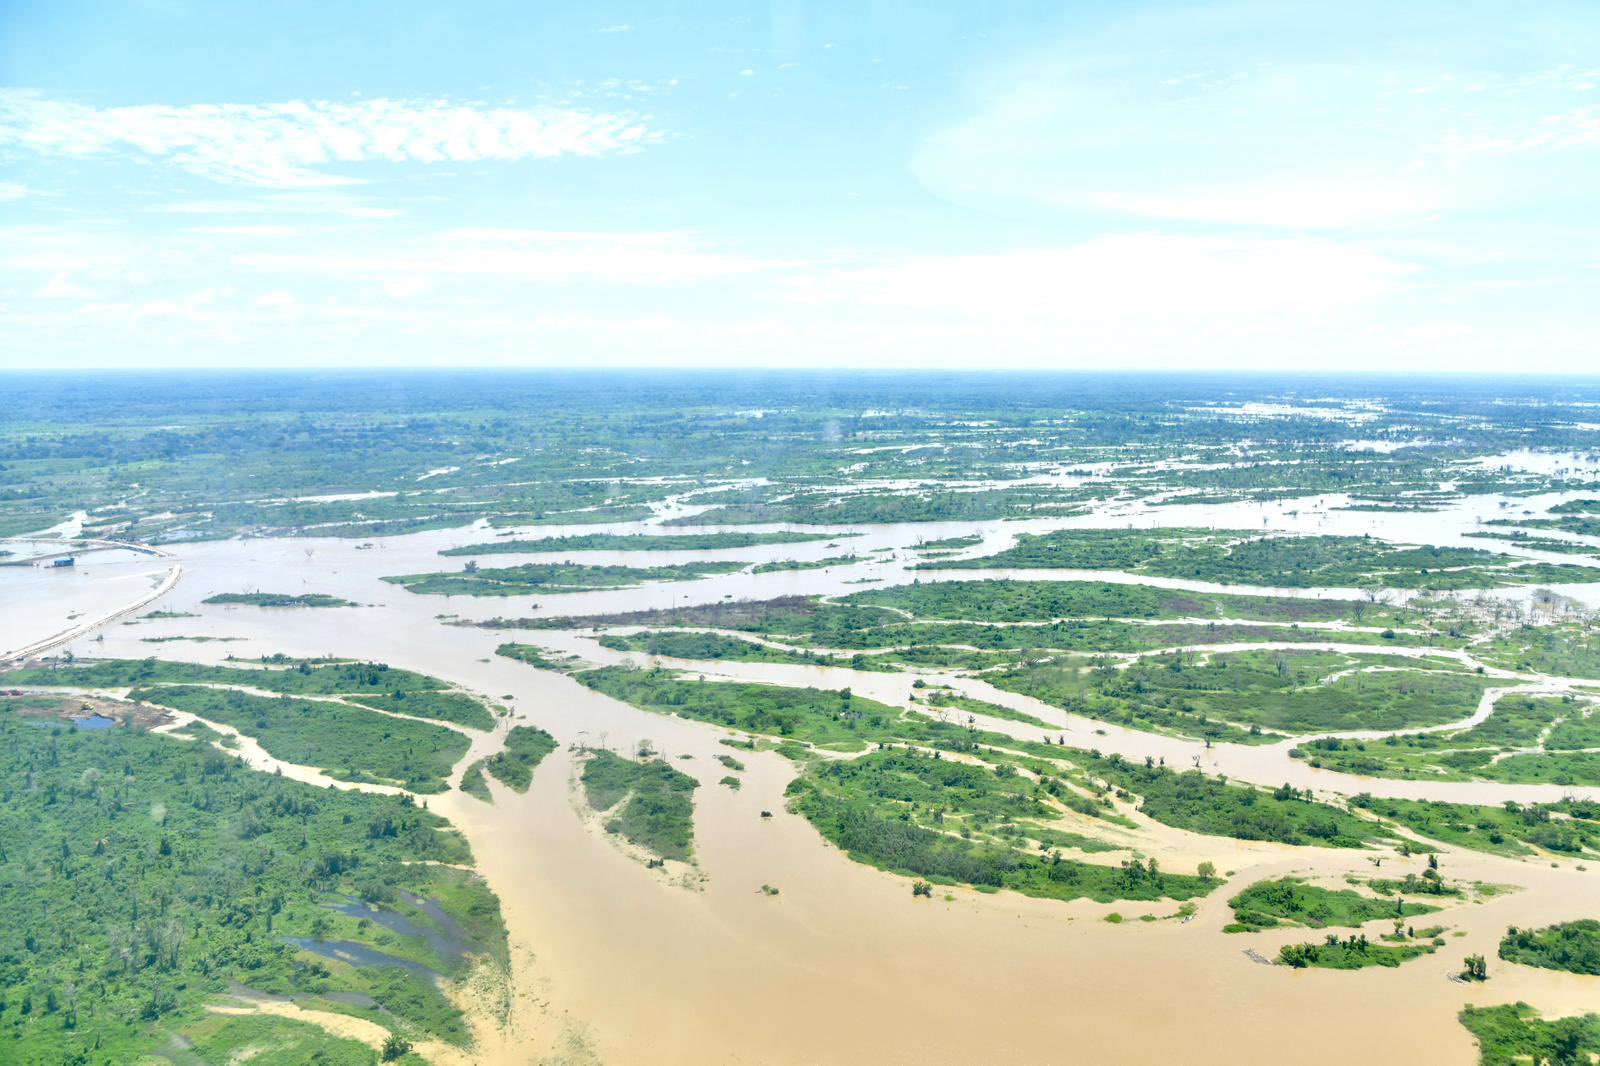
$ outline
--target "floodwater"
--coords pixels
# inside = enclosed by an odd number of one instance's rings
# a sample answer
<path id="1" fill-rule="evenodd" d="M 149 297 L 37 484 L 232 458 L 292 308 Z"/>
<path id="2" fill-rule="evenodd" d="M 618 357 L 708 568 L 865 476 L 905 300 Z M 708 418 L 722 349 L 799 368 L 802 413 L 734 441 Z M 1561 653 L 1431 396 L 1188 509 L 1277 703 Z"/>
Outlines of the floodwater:
<path id="1" fill-rule="evenodd" d="M 512 707 L 515 716 L 551 731 L 561 743 L 520 797 L 492 781 L 493 806 L 453 791 L 427 801 L 468 836 L 481 871 L 501 900 L 513 946 L 512 1013 L 504 1030 L 477 1018 L 481 1062 L 735 1063 L 1208 1062 L 1472 1062 L 1472 1039 L 1454 1018 L 1462 1006 L 1525 1000 L 1554 1015 L 1600 1007 L 1600 980 L 1491 962 L 1488 984 L 1468 987 L 1447 980 L 1470 952 L 1491 957 L 1504 928 L 1596 916 L 1600 872 L 1446 850 L 1445 876 L 1519 886 L 1519 890 L 1448 908 L 1436 918 L 1452 930 L 1440 952 L 1389 971 L 1294 971 L 1256 964 L 1243 953 L 1321 937 L 1309 930 L 1227 936 L 1228 900 L 1247 882 L 1294 873 L 1333 879 L 1421 871 L 1422 860 L 1387 856 L 1377 871 L 1366 853 L 1225 840 L 1142 824 L 1129 843 L 1176 872 L 1210 860 L 1231 879 L 1182 922 L 1173 903 L 1067 904 L 957 889 L 913 900 L 907 880 L 849 861 L 783 805 L 792 765 L 774 753 L 741 752 L 743 789 L 719 788 L 722 732 L 701 724 L 641 712 L 556 675 L 492 654 L 498 642 L 523 638 L 606 662 L 627 659 L 573 633 L 493 631 L 446 624 L 449 619 L 619 611 L 798 593 L 857 591 L 855 581 L 964 580 L 1007 576 L 999 571 L 908 572 L 916 541 L 981 532 L 981 554 L 1009 545 L 1016 533 L 1097 522 L 1059 520 L 871 526 L 832 549 L 823 541 L 718 552 L 753 562 L 895 548 L 894 558 L 820 570 L 747 574 L 605 592 L 505 599 L 417 596 L 380 580 L 383 575 L 456 568 L 465 560 L 437 557 L 439 548 L 495 538 L 491 529 L 434 532 L 380 540 L 365 551 L 346 539 L 252 540 L 175 546 L 183 578 L 151 608 L 199 616 L 111 624 L 69 645 L 78 656 L 152 656 L 207 662 L 271 653 L 366 657 L 437 675 Z M 579 816 L 572 786 L 574 742 L 630 751 L 645 739 L 697 779 L 694 875 L 645 869 Z M 1371 781 L 1309 769 L 1279 746 L 1213 748 L 1075 718 L 971 679 L 949 679 L 970 692 L 1059 724 L 1072 744 L 1185 766 L 1198 755 L 1207 769 L 1260 783 L 1484 801 L 1550 798 L 1539 786 Z M 1096 516 L 1100 525 L 1189 525 L 1360 533 L 1449 545 L 1500 506 L 1492 498 L 1425 515 L 1340 512 L 1323 503 L 1132 509 Z M 147 559 L 97 564 L 74 576 L 0 568 L 0 598 L 13 609 L 0 649 L 54 634 L 65 615 L 134 600 L 175 563 Z M 819 667 L 719 662 L 706 675 L 837 687 L 905 706 L 908 677 Z M 246 591 L 330 593 L 364 605 L 356 608 L 279 610 L 202 605 L 208 595 Z M 641 565 L 684 553 L 563 553 L 563 557 Z M 625 525 L 521 530 L 518 535 L 644 531 L 651 527 Z M 160 636 L 230 637 L 232 643 L 146 642 Z M 284 773 L 326 784 L 320 773 L 285 765 Z M 245 744 L 253 765 L 274 767 L 270 755 Z M 1017 722 L 994 722 L 1019 736 L 1038 732 Z"/>

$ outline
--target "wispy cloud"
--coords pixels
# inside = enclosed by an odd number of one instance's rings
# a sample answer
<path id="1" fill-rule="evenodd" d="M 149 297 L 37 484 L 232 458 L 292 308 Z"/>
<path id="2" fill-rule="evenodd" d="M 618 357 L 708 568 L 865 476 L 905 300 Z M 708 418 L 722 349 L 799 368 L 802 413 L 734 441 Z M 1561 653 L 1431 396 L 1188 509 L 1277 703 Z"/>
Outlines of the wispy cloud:
<path id="1" fill-rule="evenodd" d="M 349 184 L 359 180 L 337 167 L 373 162 L 422 163 L 502 161 L 569 156 L 601 156 L 635 152 L 664 135 L 638 114 L 566 107 L 524 109 L 427 99 L 377 99 L 347 103 L 315 100 L 262 104 L 153 105 L 98 107 L 23 90 L 0 90 L 0 147 L 24 148 L 46 156 L 85 158 L 123 154 L 166 162 L 219 182 L 279 188 L 304 188 Z"/>
<path id="2" fill-rule="evenodd" d="M 1590 67 L 1564 61 L 1592 54 L 1591 21 L 1552 14 L 1548 22 L 1510 17 L 1461 19 L 1446 5 L 1388 5 L 1358 0 L 1351 5 L 1164 4 L 1086 24 L 1013 55 L 971 85 L 969 106 L 922 138 L 912 168 L 930 190 L 952 199 L 1019 211 L 1043 206 L 1092 216 L 1324 230 L 1416 224 L 1444 214 L 1542 204 L 1563 196 L 1586 204 L 1600 167 L 1599 79 Z M 1559 167 L 1548 155 L 1566 153 Z"/>
<path id="3" fill-rule="evenodd" d="M 1064 324 L 1160 323 L 1174 327 L 1201 321 L 1247 323 L 1276 319 L 1311 319 L 1379 299 L 1413 269 L 1409 265 L 1335 242 L 1290 239 L 1248 240 L 1151 234 L 1100 238 L 1069 246 L 994 254 L 927 257 L 879 267 L 843 270 L 795 278 L 790 293 L 798 300 L 892 306 L 941 316 L 1004 323 L 1027 321 Z"/>
<path id="4" fill-rule="evenodd" d="M 234 262 L 243 267 L 335 274 L 347 277 L 369 278 L 479 275 L 539 282 L 593 282 L 648 285 L 673 285 L 775 270 L 794 265 L 780 260 L 754 258 L 722 249 L 692 235 L 669 232 L 617 233 L 480 228 L 455 230 L 416 240 L 391 242 L 355 255 L 333 251 L 277 253 L 255 252 L 236 255 Z"/>

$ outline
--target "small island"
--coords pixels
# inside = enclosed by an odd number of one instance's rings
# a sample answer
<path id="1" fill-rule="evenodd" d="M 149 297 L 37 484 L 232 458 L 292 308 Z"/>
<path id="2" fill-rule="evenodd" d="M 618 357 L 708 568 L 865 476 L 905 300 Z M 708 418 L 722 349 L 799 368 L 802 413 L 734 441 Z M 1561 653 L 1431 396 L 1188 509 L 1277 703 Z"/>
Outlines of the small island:
<path id="1" fill-rule="evenodd" d="M 201 602 L 210 605 L 245 605 L 272 608 L 308 607 L 321 608 L 350 607 L 361 606 L 354 602 L 330 595 L 317 593 L 295 595 L 259 592 L 218 594 L 207 598 Z"/>

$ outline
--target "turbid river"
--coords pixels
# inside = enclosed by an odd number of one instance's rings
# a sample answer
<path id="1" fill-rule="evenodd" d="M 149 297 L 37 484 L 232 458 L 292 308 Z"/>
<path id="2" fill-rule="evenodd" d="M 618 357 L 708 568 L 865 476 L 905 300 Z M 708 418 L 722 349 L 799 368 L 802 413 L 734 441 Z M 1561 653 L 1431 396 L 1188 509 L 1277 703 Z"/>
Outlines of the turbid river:
<path id="1" fill-rule="evenodd" d="M 625 660 L 570 632 L 505 633 L 447 624 L 441 619 L 626 610 L 798 593 L 839 593 L 909 580 L 907 548 L 918 541 L 982 531 L 987 553 L 1021 532 L 1088 520 L 862 527 L 858 538 L 710 553 L 583 553 L 582 561 L 638 564 L 699 558 L 806 559 L 892 547 L 895 557 L 827 569 L 742 575 L 581 595 L 495 599 L 418 596 L 379 581 L 380 576 L 459 567 L 438 549 L 492 538 L 494 531 L 449 531 L 378 540 L 368 550 L 344 540 L 250 540 L 177 546 L 173 559 L 86 557 L 75 575 L 0 568 L 5 649 L 40 641 L 140 600 L 181 566 L 181 580 L 147 608 L 198 616 L 99 626 L 69 641 L 75 655 L 209 660 L 274 653 L 365 657 L 441 676 L 509 706 L 562 741 L 522 797 L 493 784 L 493 806 L 454 792 L 428 801 L 463 830 L 504 909 L 514 953 L 510 1025 L 499 1029 L 479 1010 L 480 1061 L 650 1063 L 1471 1062 L 1473 1040 L 1454 1018 L 1461 1006 L 1525 1000 L 1552 1014 L 1600 1009 L 1600 980 L 1491 962 L 1491 982 L 1470 988 L 1447 979 L 1473 951 L 1492 956 L 1504 927 L 1600 916 L 1600 871 L 1447 850 L 1441 863 L 1447 877 L 1518 886 L 1518 890 L 1446 909 L 1447 947 L 1399 968 L 1341 972 L 1263 966 L 1244 954 L 1318 937 L 1301 929 L 1226 936 L 1227 900 L 1248 882 L 1292 872 L 1330 878 L 1421 871 L 1422 860 L 1387 857 L 1377 872 L 1365 853 L 1240 842 L 1145 825 L 1136 845 L 1174 871 L 1209 859 L 1232 879 L 1182 922 L 1171 904 L 1066 904 L 958 889 L 914 901 L 905 880 L 849 861 L 783 805 L 792 766 L 774 753 L 738 753 L 748 767 L 740 792 L 720 787 L 719 730 L 639 711 L 554 674 L 492 654 L 503 639 L 532 639 L 600 661 Z M 583 741 L 629 750 L 646 739 L 697 778 L 694 874 L 645 869 L 577 812 L 568 744 Z M 1523 786 L 1362 780 L 1310 769 L 1280 746 L 1213 747 L 1092 723 L 964 679 L 967 689 L 1059 724 L 1071 743 L 1187 766 L 1197 754 L 1207 769 L 1262 783 L 1482 801 L 1549 798 L 1562 790 Z M 1500 507 L 1481 498 L 1459 513 L 1396 515 L 1311 509 L 1306 501 L 1268 507 L 1136 509 L 1097 517 L 1100 524 L 1207 525 L 1349 533 L 1482 546 L 1459 535 Z M 837 669 L 720 663 L 708 675 L 841 687 L 903 706 L 910 691 L 908 677 Z M 292 611 L 202 605 L 213 593 L 255 590 L 337 594 L 364 607 Z M 1004 576 L 981 571 L 916 574 L 923 580 Z M 228 642 L 146 642 L 160 636 L 211 636 Z M 528 535 L 638 530 L 587 526 Z M 1005 721 L 994 727 L 1034 736 L 1034 729 Z M 245 752 L 257 765 L 276 765 L 254 747 Z M 494 556 L 485 565 L 528 561 L 526 556 Z"/>

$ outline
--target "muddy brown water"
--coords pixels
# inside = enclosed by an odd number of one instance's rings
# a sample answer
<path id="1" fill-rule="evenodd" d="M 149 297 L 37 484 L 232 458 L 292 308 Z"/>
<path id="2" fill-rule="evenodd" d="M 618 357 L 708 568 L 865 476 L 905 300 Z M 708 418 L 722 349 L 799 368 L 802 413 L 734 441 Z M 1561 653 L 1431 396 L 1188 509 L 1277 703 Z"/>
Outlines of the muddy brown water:
<path id="1" fill-rule="evenodd" d="M 1389 971 L 1292 971 L 1252 963 L 1247 948 L 1272 957 L 1281 944 L 1321 938 L 1308 929 L 1228 936 L 1226 900 L 1252 880 L 1286 874 L 1398 876 L 1422 863 L 1390 856 L 1378 872 L 1362 853 L 1240 842 L 1151 828 L 1140 845 L 1174 871 L 1209 858 L 1232 879 L 1182 922 L 1174 904 L 1067 904 L 951 888 L 914 901 L 907 880 L 849 861 L 783 805 L 792 766 L 774 753 L 735 752 L 747 767 L 740 792 L 720 787 L 719 730 L 639 711 L 555 675 L 492 654 L 503 639 L 576 647 L 576 634 L 496 632 L 444 624 L 437 614 L 581 613 L 810 592 L 849 592 L 861 576 L 908 581 L 902 560 L 575 595 L 486 599 L 416 596 L 379 580 L 382 575 L 458 567 L 436 550 L 493 536 L 489 530 L 394 537 L 364 551 L 348 540 L 257 540 L 178 546 L 184 578 L 153 607 L 200 616 L 109 627 L 70 645 L 78 656 L 156 656 L 200 662 L 271 653 L 367 657 L 439 676 L 513 707 L 516 717 L 550 730 L 564 745 L 541 765 L 526 796 L 492 783 L 492 806 L 456 792 L 429 798 L 429 806 L 461 827 L 502 906 L 513 945 L 510 1022 L 502 1028 L 477 1011 L 478 1062 L 523 1063 L 550 1057 L 616 1063 L 1472 1062 L 1472 1039 L 1454 1018 L 1462 1006 L 1525 1000 L 1552 1014 L 1600 1008 L 1600 980 L 1498 963 L 1494 946 L 1506 927 L 1597 916 L 1600 872 L 1449 850 L 1442 859 L 1446 876 L 1518 886 L 1518 890 L 1449 908 L 1436 918 L 1452 930 L 1440 952 Z M 697 780 L 694 871 L 645 869 L 579 815 L 572 790 L 573 742 L 630 750 L 646 739 Z M 1544 798 L 1541 788 L 1366 781 L 1309 769 L 1282 748 L 1215 746 L 1205 766 L 1246 780 L 1457 799 Z M 815 667 L 719 663 L 710 675 L 840 687 L 904 706 L 910 678 Z M 1069 743 L 1187 766 L 1194 743 L 1068 720 Z M 847 545 L 857 552 L 979 530 L 999 548 L 1021 523 L 867 527 Z M 285 611 L 200 604 L 210 594 L 249 590 L 332 593 L 369 606 Z M 830 554 L 823 542 L 744 549 L 730 555 L 754 561 Z M 1447 979 L 1473 951 L 1491 956 L 1489 983 L 1466 987 Z M 40 617 L 57 617 L 42 577 L 1 589 L 42 603 Z M 160 635 L 233 636 L 234 643 L 142 642 Z M 974 693 L 1055 719 L 976 684 Z M 73 601 L 94 610 L 115 600 L 98 594 Z M 623 552 L 604 561 L 643 563 L 654 557 Z M 135 561 L 119 579 L 162 569 Z M 994 572 L 944 572 L 943 579 L 1001 576 Z M 626 658 L 585 643 L 585 656 Z M 248 749 L 255 764 L 275 765 L 259 748 Z M 285 771 L 327 784 L 320 775 L 285 766 Z"/>

